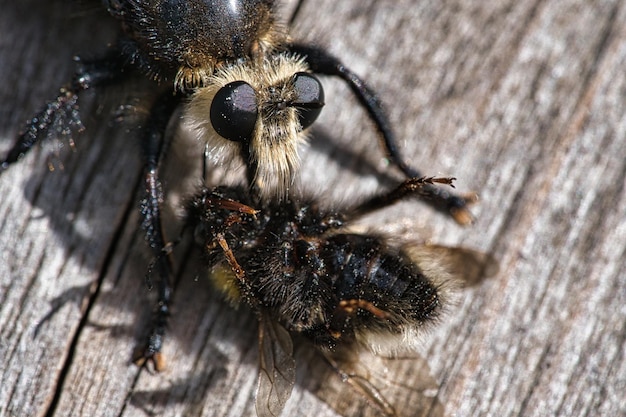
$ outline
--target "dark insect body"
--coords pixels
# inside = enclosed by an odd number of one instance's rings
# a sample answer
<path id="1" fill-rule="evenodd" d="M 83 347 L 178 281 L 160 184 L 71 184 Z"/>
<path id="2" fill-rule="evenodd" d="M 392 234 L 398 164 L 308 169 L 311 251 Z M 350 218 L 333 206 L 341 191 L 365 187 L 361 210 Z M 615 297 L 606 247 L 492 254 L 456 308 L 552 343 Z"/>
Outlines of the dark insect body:
<path id="1" fill-rule="evenodd" d="M 294 383 L 294 365 L 290 333 L 303 336 L 328 355 L 328 361 L 333 364 L 332 353 L 364 347 L 377 354 L 392 355 L 415 350 L 424 329 L 437 320 L 449 302 L 457 279 L 433 252 L 434 248 L 413 242 L 401 245 L 380 234 L 350 232 L 351 223 L 363 215 L 385 207 L 409 196 L 420 196 L 426 186 L 435 183 L 452 183 L 450 178 L 415 178 L 404 182 L 390 192 L 371 198 L 356 207 L 338 211 L 321 210 L 315 200 L 272 202 L 263 203 L 257 211 L 250 206 L 255 202 L 245 189 L 221 187 L 203 190 L 187 203 L 187 226 L 192 228 L 209 266 L 211 277 L 216 286 L 237 303 L 241 300 L 257 312 L 260 320 L 259 335 L 261 371 L 257 396 L 257 411 L 260 416 L 278 415 L 290 393 Z M 393 409 L 365 379 L 352 378 L 351 382 L 385 413 L 393 415 Z M 481 261 L 472 252 L 464 250 L 465 267 Z M 456 249 L 440 248 L 449 260 Z"/>
<path id="2" fill-rule="evenodd" d="M 205 190 L 188 205 L 188 217 L 207 252 L 210 264 L 221 264 L 225 261 L 246 276 L 234 282 L 243 298 L 268 310 L 288 330 L 303 334 L 322 347 L 334 349 L 338 343 L 352 343 L 367 338 L 359 331 L 366 328 L 369 333 L 392 333 L 401 335 L 436 317 L 441 307 L 440 293 L 437 287 L 401 249 L 388 244 L 382 236 L 342 232 L 360 210 L 322 213 L 313 202 L 286 202 L 264 206 L 259 213 L 244 204 L 253 204 L 250 197 L 240 189 L 220 188 L 214 190 Z M 229 248 L 225 253 L 222 244 Z"/>
<path id="3" fill-rule="evenodd" d="M 206 145 L 207 153 L 220 153 L 225 159 L 241 157 L 247 167 L 247 180 L 256 201 L 276 199 L 286 195 L 288 186 L 298 166 L 298 145 L 305 140 L 304 130 L 314 122 L 325 101 L 323 89 L 315 74 L 337 76 L 346 82 L 368 113 L 382 137 L 387 156 L 408 177 L 420 175 L 401 160 L 392 130 L 376 96 L 358 76 L 353 73 L 339 60 L 320 48 L 293 42 L 278 21 L 275 0 L 103 0 L 103 5 L 120 24 L 121 32 L 119 39 L 101 59 L 78 60 L 77 69 L 70 83 L 31 120 L 4 159 L 0 160 L 0 172 L 5 171 L 39 142 L 61 132 L 83 129 L 77 100 L 84 90 L 121 81 L 136 71 L 163 85 L 163 91 L 152 106 L 141 134 L 144 162 L 144 196 L 141 201 L 142 226 L 156 261 L 152 268 L 158 290 L 158 303 L 147 343 L 138 355 L 138 362 L 152 361 L 157 369 L 163 367 L 160 352 L 169 314 L 172 295 L 171 272 L 161 225 L 161 205 L 165 198 L 160 181 L 160 167 L 167 141 L 165 133 L 168 122 L 180 104 L 184 105 L 184 119 Z M 462 224 L 472 219 L 466 207 L 467 200 L 427 184 L 424 193 L 435 206 L 451 214 Z"/>

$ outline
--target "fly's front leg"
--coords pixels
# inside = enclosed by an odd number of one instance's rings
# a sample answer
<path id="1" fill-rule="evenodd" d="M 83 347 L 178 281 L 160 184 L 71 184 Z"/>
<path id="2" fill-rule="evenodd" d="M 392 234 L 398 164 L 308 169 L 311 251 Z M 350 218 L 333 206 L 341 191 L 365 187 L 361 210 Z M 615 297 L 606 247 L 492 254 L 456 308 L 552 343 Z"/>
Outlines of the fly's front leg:
<path id="1" fill-rule="evenodd" d="M 456 178 L 446 177 L 420 177 L 406 180 L 395 188 L 389 191 L 371 198 L 362 203 L 350 213 L 351 217 L 355 218 L 386 207 L 406 198 L 414 196 L 431 201 L 435 204 L 447 204 L 444 208 L 450 212 L 459 223 L 466 224 L 471 221 L 471 215 L 465 206 L 457 207 L 449 207 L 450 201 L 444 198 L 453 195 L 439 185 L 446 185 L 454 187 L 453 183 Z M 454 197 L 460 199 L 462 197 Z"/>
<path id="2" fill-rule="evenodd" d="M 345 81 L 367 113 L 381 136 L 384 149 L 389 160 L 395 165 L 409 178 L 423 177 L 420 172 L 407 164 L 402 157 L 398 147 L 396 138 L 390 123 L 375 92 L 357 75 L 345 66 L 340 60 L 321 48 L 311 45 L 293 44 L 289 46 L 289 50 L 303 56 L 313 72 L 325 75 L 337 76 Z M 473 218 L 467 206 L 475 201 L 477 197 L 473 193 L 459 196 L 441 188 L 425 183 L 421 194 L 424 200 L 438 210 L 451 215 L 459 224 L 468 224 L 472 222 Z"/>
<path id="3" fill-rule="evenodd" d="M 398 148 L 397 142 L 389 121 L 375 92 L 368 86 L 366 82 L 344 65 L 340 60 L 321 48 L 310 45 L 294 44 L 288 49 L 303 56 L 313 72 L 325 75 L 337 76 L 345 81 L 376 126 L 383 139 L 384 148 L 388 158 L 408 177 L 420 177 L 419 173 L 403 161 Z"/>
<path id="4" fill-rule="evenodd" d="M 161 206 L 164 200 L 164 195 L 159 176 L 159 167 L 166 143 L 165 135 L 166 127 L 180 100 L 179 96 L 174 96 L 171 91 L 167 91 L 158 98 L 151 111 L 143 137 L 145 195 L 141 202 L 142 226 L 145 232 L 145 237 L 152 251 L 154 260 L 149 269 L 147 277 L 148 284 L 150 288 L 155 277 L 158 294 L 157 305 L 155 310 L 151 327 L 146 344 L 135 355 L 135 362 L 142 367 L 148 360 L 153 363 L 155 370 L 159 371 L 166 366 L 161 351 L 163 340 L 169 317 L 173 290 L 171 281 L 172 269 L 162 231 Z"/>

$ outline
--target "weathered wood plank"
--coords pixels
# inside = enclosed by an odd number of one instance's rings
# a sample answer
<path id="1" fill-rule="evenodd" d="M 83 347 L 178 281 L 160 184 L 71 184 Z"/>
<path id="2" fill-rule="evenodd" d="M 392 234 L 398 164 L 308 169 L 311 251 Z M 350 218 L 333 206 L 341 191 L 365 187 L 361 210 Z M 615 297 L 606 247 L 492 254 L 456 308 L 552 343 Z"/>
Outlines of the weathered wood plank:
<path id="1" fill-rule="evenodd" d="M 463 294 L 460 304 L 424 340 L 423 354 L 430 368 L 402 363 L 398 381 L 435 392 L 434 409 L 414 411 L 440 415 L 439 400 L 448 415 L 555 415 L 559 416 L 626 415 L 623 393 L 626 389 L 626 265 L 626 110 L 626 6 L 618 1 L 471 2 L 351 1 L 303 1 L 292 30 L 295 37 L 324 45 L 372 84 L 385 104 L 408 160 L 427 174 L 456 176 L 459 191 L 477 190 L 482 200 L 473 208 L 477 223 L 464 229 L 426 207 L 409 201 L 366 220 L 365 224 L 401 237 L 474 248 L 495 253 L 500 261 L 500 274 Z M 254 392 L 257 371 L 256 324 L 250 312 L 234 310 L 212 293 L 193 252 L 177 252 L 182 266 L 170 332 L 166 342 L 167 371 L 156 375 L 137 369 L 129 360 L 148 318 L 144 273 L 149 260 L 137 224 L 136 202 L 141 163 L 131 131 L 134 116 L 121 125 L 110 122 L 118 104 L 135 104 L 142 91 L 133 81 L 83 103 L 87 131 L 78 137 L 76 152 L 60 152 L 64 169 L 49 173 L 46 166 L 51 147 L 32 155 L 0 176 L 0 257 L 0 416 L 45 415 L 52 404 L 55 416 L 254 415 Z M 5 2 L 0 20 L 0 78 L 0 150 L 6 150 L 24 121 L 70 77 L 74 53 L 97 54 L 115 35 L 115 27 L 97 5 L 77 8 L 73 3 Z M 304 157 L 301 186 L 335 203 L 365 196 L 402 178 L 383 160 L 372 128 L 341 83 L 324 79 L 328 102 Z M 321 370 L 321 363 L 307 349 L 300 349 L 297 385 L 283 415 L 361 415 L 362 403 L 351 401 L 352 392 Z M 344 403 L 330 406 L 317 397 L 323 394 L 328 402 L 337 401 L 336 386 Z"/>
<path id="2" fill-rule="evenodd" d="M 58 387 L 58 381 L 66 362 L 71 361 L 71 346 L 80 329 L 86 303 L 103 268 L 108 250 L 123 219 L 123 214 L 133 195 L 140 171 L 126 168 L 138 165 L 140 159 L 136 152 L 119 153 L 124 138 L 107 127 L 108 122 L 93 123 L 91 116 L 85 118 L 90 134 L 77 138 L 77 153 L 71 155 L 66 151 L 59 157 L 50 159 L 58 168 L 63 164 L 65 169 L 50 174 L 45 166 L 53 144 L 2 175 L 2 241 L 0 274 L 2 278 L 0 321 L 2 325 L 1 357 L 3 362 L 0 402 L 0 415 L 44 415 Z M 2 149 L 6 150 L 25 121 L 68 80 L 74 66 L 72 56 L 78 52 L 97 54 L 115 37 L 115 28 L 100 9 L 78 10 L 70 4 L 32 2 L 4 3 L 0 26 L 2 33 Z M 87 116 L 94 113 L 95 108 L 88 100 L 84 103 Z M 109 121 L 111 105 L 100 110 Z M 119 164 L 111 163 L 113 157 Z"/>

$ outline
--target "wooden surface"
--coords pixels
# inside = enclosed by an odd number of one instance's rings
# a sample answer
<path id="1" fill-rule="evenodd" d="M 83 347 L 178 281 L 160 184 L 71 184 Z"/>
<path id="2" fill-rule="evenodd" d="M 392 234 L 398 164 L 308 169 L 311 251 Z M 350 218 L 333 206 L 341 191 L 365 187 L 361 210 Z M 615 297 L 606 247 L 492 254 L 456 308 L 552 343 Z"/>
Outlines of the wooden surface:
<path id="1" fill-rule="evenodd" d="M 422 354 L 429 366 L 403 365 L 402 384 L 424 390 L 433 408 L 414 407 L 413 414 L 467 416 L 626 416 L 626 191 L 626 3 L 612 0 L 570 0 L 477 2 L 469 0 L 442 2 L 414 1 L 304 1 L 291 31 L 295 37 L 324 45 L 372 84 L 385 104 L 408 160 L 427 174 L 456 176 L 458 191 L 477 191 L 482 199 L 472 209 L 477 221 L 465 229 L 420 203 L 406 202 L 381 213 L 368 224 L 405 238 L 466 246 L 494 254 L 501 264 L 498 275 L 463 293 L 460 301 L 424 340 Z M 129 363 L 132 351 L 145 332 L 150 298 L 143 279 L 149 259 L 138 225 L 137 203 L 140 160 L 133 125 L 140 122 L 142 89 L 134 82 L 83 96 L 83 117 L 88 130 L 77 138 L 74 153 L 51 142 L 0 176 L 0 416 L 253 416 L 257 360 L 255 320 L 249 312 L 233 309 L 212 293 L 192 252 L 180 251 L 181 270 L 170 331 L 164 348 L 169 368 L 154 375 Z M 0 152 L 8 149 L 22 124 L 71 76 L 73 54 L 98 55 L 115 36 L 115 26 L 97 4 L 78 7 L 71 1 L 2 1 L 0 23 Z M 341 82 L 324 80 L 328 104 L 305 152 L 301 181 L 329 201 L 352 200 L 392 185 L 401 176 L 385 165 L 370 124 Z M 337 410 L 355 408 L 349 415 L 361 415 L 361 405 L 351 405 L 353 393 L 327 374 L 320 380 L 314 354 L 298 351 L 298 381 L 283 416 L 334 416 Z M 47 161 L 65 169 L 48 172 Z M 335 402 L 337 388 L 343 403 Z"/>

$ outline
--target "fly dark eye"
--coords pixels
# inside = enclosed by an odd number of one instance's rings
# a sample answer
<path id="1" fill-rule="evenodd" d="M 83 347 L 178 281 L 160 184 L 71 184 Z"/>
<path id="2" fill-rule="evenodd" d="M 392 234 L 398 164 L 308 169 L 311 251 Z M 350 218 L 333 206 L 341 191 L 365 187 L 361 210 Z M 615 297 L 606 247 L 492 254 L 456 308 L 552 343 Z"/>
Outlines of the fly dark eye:
<path id="1" fill-rule="evenodd" d="M 324 92 L 320 81 L 313 75 L 309 73 L 302 72 L 294 74 L 294 85 L 298 99 L 292 104 L 299 110 L 299 119 L 302 129 L 308 128 L 318 117 L 324 104 Z"/>
<path id="2" fill-rule="evenodd" d="M 258 109 L 256 95 L 254 89 L 247 83 L 243 81 L 236 81 L 228 84 L 218 90 L 211 105 L 210 114 L 210 119 L 213 127 L 219 135 L 229 140 L 239 142 L 249 140 L 254 130 L 258 114 Z"/>

